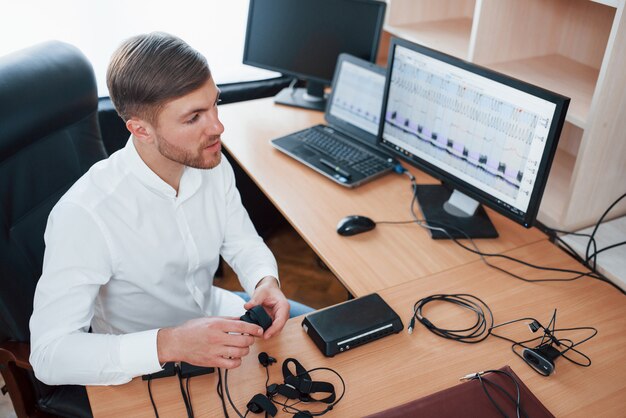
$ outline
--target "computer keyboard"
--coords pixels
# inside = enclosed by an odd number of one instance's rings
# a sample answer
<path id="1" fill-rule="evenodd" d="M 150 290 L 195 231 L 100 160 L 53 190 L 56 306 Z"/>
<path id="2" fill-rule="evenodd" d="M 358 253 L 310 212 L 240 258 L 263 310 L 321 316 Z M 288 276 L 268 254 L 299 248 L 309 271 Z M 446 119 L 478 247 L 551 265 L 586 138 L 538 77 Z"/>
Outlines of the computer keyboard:
<path id="1" fill-rule="evenodd" d="M 366 176 L 372 175 L 389 167 L 390 163 L 385 159 L 365 149 L 355 146 L 340 138 L 322 130 L 310 129 L 301 133 L 301 140 L 308 146 L 323 154 L 333 158 L 336 161 L 346 167 L 350 167 Z"/>

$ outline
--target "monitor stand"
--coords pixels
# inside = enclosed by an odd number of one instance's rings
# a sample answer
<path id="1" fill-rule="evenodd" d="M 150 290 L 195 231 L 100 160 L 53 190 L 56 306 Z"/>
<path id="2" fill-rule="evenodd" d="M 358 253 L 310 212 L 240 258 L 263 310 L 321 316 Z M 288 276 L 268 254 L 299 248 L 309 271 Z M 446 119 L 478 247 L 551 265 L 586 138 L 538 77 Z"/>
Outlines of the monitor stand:
<path id="1" fill-rule="evenodd" d="M 416 189 L 417 197 L 424 218 L 430 226 L 445 228 L 451 236 L 462 239 L 469 237 L 474 238 L 498 238 L 498 233 L 484 209 L 478 202 L 456 190 L 452 191 L 443 185 L 418 185 Z M 429 229 L 432 239 L 449 239 L 450 237 L 442 231 Z M 459 231 L 460 228 L 465 234 Z"/>
<path id="2" fill-rule="evenodd" d="M 289 87 L 285 88 L 275 96 L 275 103 L 292 106 L 321 111 L 325 111 L 326 105 L 326 98 L 324 92 L 324 84 L 307 80 L 307 88 L 293 88 Z"/>

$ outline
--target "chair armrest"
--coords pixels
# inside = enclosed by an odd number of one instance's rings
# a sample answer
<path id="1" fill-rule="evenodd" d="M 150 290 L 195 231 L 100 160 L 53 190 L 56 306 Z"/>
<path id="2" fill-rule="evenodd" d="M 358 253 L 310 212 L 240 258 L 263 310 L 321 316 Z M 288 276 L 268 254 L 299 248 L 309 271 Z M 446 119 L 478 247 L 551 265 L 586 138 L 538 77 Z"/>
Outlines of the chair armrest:
<path id="1" fill-rule="evenodd" d="M 23 369 L 32 370 L 32 366 L 29 362 L 30 348 L 30 344 L 28 343 L 9 341 L 0 343 L 0 364 L 5 365 L 11 362 L 15 362 L 16 366 Z"/>

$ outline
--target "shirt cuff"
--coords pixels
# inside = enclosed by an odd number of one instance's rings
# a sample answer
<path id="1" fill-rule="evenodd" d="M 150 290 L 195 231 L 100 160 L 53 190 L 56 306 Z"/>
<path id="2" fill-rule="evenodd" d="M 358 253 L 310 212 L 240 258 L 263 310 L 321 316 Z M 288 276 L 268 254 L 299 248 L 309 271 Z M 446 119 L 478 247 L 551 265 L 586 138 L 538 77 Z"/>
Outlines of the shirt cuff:
<path id="1" fill-rule="evenodd" d="M 120 335 L 120 364 L 123 371 L 134 377 L 140 375 L 153 373 L 162 370 L 158 360 L 157 341 L 157 334 L 160 329 L 155 329 L 146 331 Z"/>
<path id="2" fill-rule="evenodd" d="M 270 270 L 266 271 L 260 270 L 253 275 L 259 279 L 243 284 L 242 285 L 244 289 L 248 295 L 252 296 L 259 282 L 263 279 L 268 276 L 274 277 L 278 283 L 278 287 L 281 288 L 281 283 L 277 273 L 275 270 L 271 271 Z"/>

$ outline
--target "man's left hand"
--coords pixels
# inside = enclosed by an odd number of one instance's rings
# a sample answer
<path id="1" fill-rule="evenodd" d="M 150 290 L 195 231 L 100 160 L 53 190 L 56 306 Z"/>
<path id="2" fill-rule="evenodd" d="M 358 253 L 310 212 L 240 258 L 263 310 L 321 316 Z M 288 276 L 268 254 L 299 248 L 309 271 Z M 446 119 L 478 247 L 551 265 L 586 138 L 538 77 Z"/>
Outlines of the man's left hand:
<path id="1" fill-rule="evenodd" d="M 264 340 L 280 333 L 289 317 L 289 313 L 290 307 L 287 299 L 279 288 L 277 279 L 268 275 L 259 282 L 252 296 L 251 300 L 244 305 L 244 309 L 248 309 L 261 304 L 272 318 L 273 322 L 271 327 L 267 329 L 263 335 Z"/>

